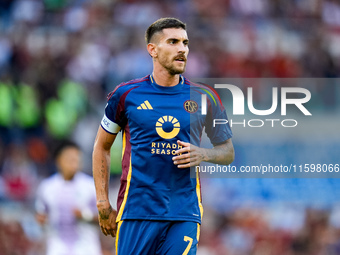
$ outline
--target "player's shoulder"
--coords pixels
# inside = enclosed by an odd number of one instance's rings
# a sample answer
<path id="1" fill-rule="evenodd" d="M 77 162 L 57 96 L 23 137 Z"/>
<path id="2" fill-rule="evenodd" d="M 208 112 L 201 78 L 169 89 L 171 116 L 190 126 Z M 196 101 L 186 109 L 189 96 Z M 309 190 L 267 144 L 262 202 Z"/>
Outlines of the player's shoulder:
<path id="1" fill-rule="evenodd" d="M 217 94 L 217 92 L 210 86 L 206 84 L 199 82 L 193 82 L 186 78 L 185 79 L 185 84 L 189 86 L 191 90 L 192 89 L 195 89 L 201 92 L 202 93 L 210 93 Z"/>
<path id="2" fill-rule="evenodd" d="M 191 92 L 195 92 L 199 94 L 206 94 L 208 99 L 213 102 L 214 102 L 215 105 L 219 104 L 222 105 L 222 103 L 220 97 L 214 88 L 206 84 L 198 82 L 193 82 L 187 79 L 185 79 L 185 84 L 187 84 L 190 88 Z"/>
<path id="3" fill-rule="evenodd" d="M 42 180 L 39 185 L 40 188 L 47 188 L 51 187 L 55 185 L 59 182 L 60 182 L 61 177 L 59 173 L 55 173 L 50 176 Z"/>
<path id="4" fill-rule="evenodd" d="M 78 172 L 75 177 L 77 182 L 82 185 L 93 186 L 94 186 L 94 181 L 93 177 L 86 173 L 82 172 Z"/>
<path id="5" fill-rule="evenodd" d="M 93 185 L 93 177 L 86 173 L 82 172 L 78 172 L 76 176 L 78 176 L 76 177 L 83 181 L 91 182 Z"/>
<path id="6" fill-rule="evenodd" d="M 84 193 L 87 194 L 95 194 L 95 191 L 94 180 L 92 176 L 84 172 L 78 172 L 75 177 L 75 185 L 80 188 L 81 188 Z"/>
<path id="7" fill-rule="evenodd" d="M 131 91 L 133 89 L 141 86 L 147 83 L 150 79 L 150 75 L 148 75 L 143 77 L 134 79 L 126 82 L 123 82 L 116 86 L 114 90 L 109 93 L 107 97 L 108 99 L 108 100 L 115 94 L 122 95 L 127 92 Z"/>

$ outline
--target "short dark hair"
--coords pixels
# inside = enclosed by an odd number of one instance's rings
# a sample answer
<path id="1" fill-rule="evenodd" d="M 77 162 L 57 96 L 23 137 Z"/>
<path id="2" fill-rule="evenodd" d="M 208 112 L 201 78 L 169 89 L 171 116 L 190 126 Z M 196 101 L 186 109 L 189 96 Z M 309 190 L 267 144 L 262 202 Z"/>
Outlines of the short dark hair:
<path id="1" fill-rule="evenodd" d="M 63 140 L 58 142 L 54 150 L 53 157 L 56 160 L 60 155 L 63 151 L 64 149 L 69 148 L 74 148 L 78 150 L 80 150 L 80 147 L 74 142 L 70 140 Z"/>
<path id="2" fill-rule="evenodd" d="M 146 31 L 145 35 L 145 39 L 147 44 L 150 43 L 151 40 L 154 34 L 163 30 L 163 29 L 170 28 L 180 28 L 186 30 L 186 24 L 179 20 L 179 19 L 171 17 L 166 17 L 168 18 L 163 18 L 159 19 L 150 25 Z"/>

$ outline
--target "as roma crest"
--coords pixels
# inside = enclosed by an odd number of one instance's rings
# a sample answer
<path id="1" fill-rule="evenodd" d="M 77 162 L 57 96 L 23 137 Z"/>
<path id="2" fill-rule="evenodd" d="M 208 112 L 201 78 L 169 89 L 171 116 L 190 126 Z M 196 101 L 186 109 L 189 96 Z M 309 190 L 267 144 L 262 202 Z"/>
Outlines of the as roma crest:
<path id="1" fill-rule="evenodd" d="M 185 101 L 183 105 L 185 110 L 190 113 L 194 113 L 197 112 L 198 108 L 198 104 L 194 101 L 192 100 L 188 100 L 186 101 Z"/>

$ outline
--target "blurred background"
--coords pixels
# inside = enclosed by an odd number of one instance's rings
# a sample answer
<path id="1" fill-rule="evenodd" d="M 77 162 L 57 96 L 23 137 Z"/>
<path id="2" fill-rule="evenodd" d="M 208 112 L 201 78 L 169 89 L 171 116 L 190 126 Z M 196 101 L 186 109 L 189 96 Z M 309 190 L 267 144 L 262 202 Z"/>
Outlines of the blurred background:
<path id="1" fill-rule="evenodd" d="M 336 83 L 340 68 L 340 0 L 188 0 L 178 1 L 90 0 L 0 0 L 0 255 L 37 255 L 44 254 L 44 233 L 34 220 L 34 205 L 35 189 L 40 181 L 56 171 L 51 155 L 56 141 L 67 138 L 74 140 L 80 145 L 84 153 L 84 171 L 91 174 L 91 155 L 94 138 L 101 119 L 106 102 L 106 95 L 121 82 L 150 74 L 152 70 L 152 62 L 146 51 L 143 33 L 149 25 L 160 17 L 174 16 L 187 23 L 190 47 L 186 77 L 229 78 L 328 78 L 332 85 L 309 85 L 313 98 L 312 109 L 322 116 L 327 113 L 327 120 L 338 118 L 340 98 Z M 202 178 L 202 187 L 205 210 L 198 255 L 244 255 L 248 254 L 303 255 L 340 254 L 340 182 L 336 179 L 250 179 Z M 244 132 L 238 136 L 235 129 L 236 164 L 249 165 L 261 155 L 272 157 L 279 155 L 282 164 L 294 163 L 292 155 L 300 155 L 302 150 L 305 162 L 317 154 L 320 160 L 339 163 L 339 135 L 334 131 L 320 144 L 309 140 L 309 144 L 289 143 L 297 137 L 284 136 L 289 142 L 274 144 L 269 140 L 258 143 Z M 120 170 L 120 141 L 113 148 L 111 187 L 112 203 L 116 201 L 115 194 L 118 187 Z M 260 93 L 253 99 L 260 108 L 269 104 L 272 97 Z M 113 254 L 113 240 L 103 238 L 103 251 L 107 254 Z M 333 127 L 340 127 L 338 122 L 332 122 Z M 313 148 L 323 152 L 320 156 Z"/>

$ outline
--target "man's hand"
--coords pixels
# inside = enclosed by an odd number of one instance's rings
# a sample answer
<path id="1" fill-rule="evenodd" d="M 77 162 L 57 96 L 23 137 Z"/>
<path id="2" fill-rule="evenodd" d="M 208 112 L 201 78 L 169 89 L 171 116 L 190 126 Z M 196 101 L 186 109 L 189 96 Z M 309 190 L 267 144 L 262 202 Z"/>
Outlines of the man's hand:
<path id="1" fill-rule="evenodd" d="M 117 236 L 116 235 L 116 231 L 117 227 L 116 222 L 117 211 L 112 208 L 111 205 L 109 207 L 105 208 L 98 209 L 99 214 L 98 218 L 99 220 L 99 224 L 101 228 L 101 230 L 105 236 L 110 235 L 113 237 Z"/>
<path id="2" fill-rule="evenodd" d="M 178 139 L 177 144 L 180 146 L 182 146 L 182 148 L 176 151 L 177 156 L 174 156 L 172 159 L 175 165 L 179 168 L 186 168 L 199 165 L 203 161 L 220 164 L 227 165 L 233 162 L 234 158 L 234 150 L 233 145 L 231 139 L 229 139 L 224 142 L 220 144 L 216 145 L 211 149 L 201 148 L 193 145 L 189 143 L 180 141 Z"/>
<path id="3" fill-rule="evenodd" d="M 182 148 L 176 151 L 177 156 L 174 156 L 172 159 L 175 165 L 179 168 L 187 168 L 193 166 L 199 165 L 205 158 L 205 149 L 201 148 L 200 148 L 189 143 L 180 141 L 178 139 L 177 144 L 181 146 L 182 146 Z"/>
<path id="4" fill-rule="evenodd" d="M 76 208 L 74 210 L 73 208 L 73 213 L 76 218 L 80 220 L 82 219 L 82 214 L 80 209 Z"/>
<path id="5" fill-rule="evenodd" d="M 44 225 L 47 221 L 47 216 L 46 214 L 36 213 L 35 217 L 37 221 L 39 224 Z"/>

